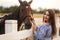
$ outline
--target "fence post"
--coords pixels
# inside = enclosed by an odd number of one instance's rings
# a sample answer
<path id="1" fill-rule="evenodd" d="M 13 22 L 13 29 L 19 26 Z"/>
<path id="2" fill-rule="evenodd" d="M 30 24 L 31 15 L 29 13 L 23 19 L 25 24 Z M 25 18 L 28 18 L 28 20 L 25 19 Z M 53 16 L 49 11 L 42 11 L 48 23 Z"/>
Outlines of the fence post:
<path id="1" fill-rule="evenodd" d="M 6 20 L 5 23 L 5 33 L 16 32 L 17 30 L 17 20 Z"/>

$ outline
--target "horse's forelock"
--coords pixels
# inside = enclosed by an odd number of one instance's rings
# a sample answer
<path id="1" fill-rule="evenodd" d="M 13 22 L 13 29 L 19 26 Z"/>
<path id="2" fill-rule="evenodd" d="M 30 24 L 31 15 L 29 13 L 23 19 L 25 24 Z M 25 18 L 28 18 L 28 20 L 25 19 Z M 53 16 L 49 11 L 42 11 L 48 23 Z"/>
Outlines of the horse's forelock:
<path id="1" fill-rule="evenodd" d="M 24 1 L 20 4 L 23 6 L 29 6 L 30 4 L 28 2 Z"/>

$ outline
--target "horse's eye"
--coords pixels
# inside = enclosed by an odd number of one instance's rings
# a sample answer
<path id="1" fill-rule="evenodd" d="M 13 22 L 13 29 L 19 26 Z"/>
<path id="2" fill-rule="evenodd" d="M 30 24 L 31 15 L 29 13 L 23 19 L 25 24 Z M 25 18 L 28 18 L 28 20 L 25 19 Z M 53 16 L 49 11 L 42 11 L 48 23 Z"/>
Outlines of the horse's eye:
<path id="1" fill-rule="evenodd" d="M 28 6 L 25 7 L 28 8 Z"/>

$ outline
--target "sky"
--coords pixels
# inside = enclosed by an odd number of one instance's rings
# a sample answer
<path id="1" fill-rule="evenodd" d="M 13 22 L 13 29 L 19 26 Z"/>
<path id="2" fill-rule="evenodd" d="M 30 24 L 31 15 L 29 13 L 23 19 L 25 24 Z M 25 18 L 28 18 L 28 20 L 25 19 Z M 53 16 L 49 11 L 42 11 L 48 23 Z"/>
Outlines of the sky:
<path id="1" fill-rule="evenodd" d="M 33 0 L 33 2 L 31 4 L 31 8 L 34 9 L 38 9 L 39 7 L 44 8 L 51 8 L 60 9 L 60 0 Z M 20 5 L 18 1 L 19 0 L 0 0 L 0 6 L 8 7 L 16 5 L 20 6 L 18 5 Z M 26 0 L 28 2 L 31 0 Z M 21 0 L 23 1 L 25 0 Z"/>

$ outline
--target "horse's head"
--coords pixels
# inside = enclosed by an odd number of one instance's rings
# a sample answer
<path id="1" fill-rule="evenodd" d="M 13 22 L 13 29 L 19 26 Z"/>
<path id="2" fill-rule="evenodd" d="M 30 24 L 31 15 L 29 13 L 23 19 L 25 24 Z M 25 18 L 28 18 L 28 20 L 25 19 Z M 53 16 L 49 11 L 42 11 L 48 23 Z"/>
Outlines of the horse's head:
<path id="1" fill-rule="evenodd" d="M 19 18 L 20 24 L 23 22 L 27 25 L 30 25 L 28 28 L 32 27 L 31 26 L 30 18 L 32 16 L 34 16 L 32 14 L 30 5 L 32 1 L 29 2 L 25 1 L 21 2 L 23 1 L 19 0 L 20 4 L 20 9 Z M 31 16 L 29 17 L 27 16 Z M 26 22 L 24 22 L 24 21 L 25 21 Z"/>
<path id="2" fill-rule="evenodd" d="M 27 16 L 32 16 L 31 8 L 30 5 L 32 1 L 28 2 L 27 1 L 23 1 L 23 3 L 21 0 L 19 1 L 20 3 L 20 17 L 24 16 L 22 17 Z"/>

